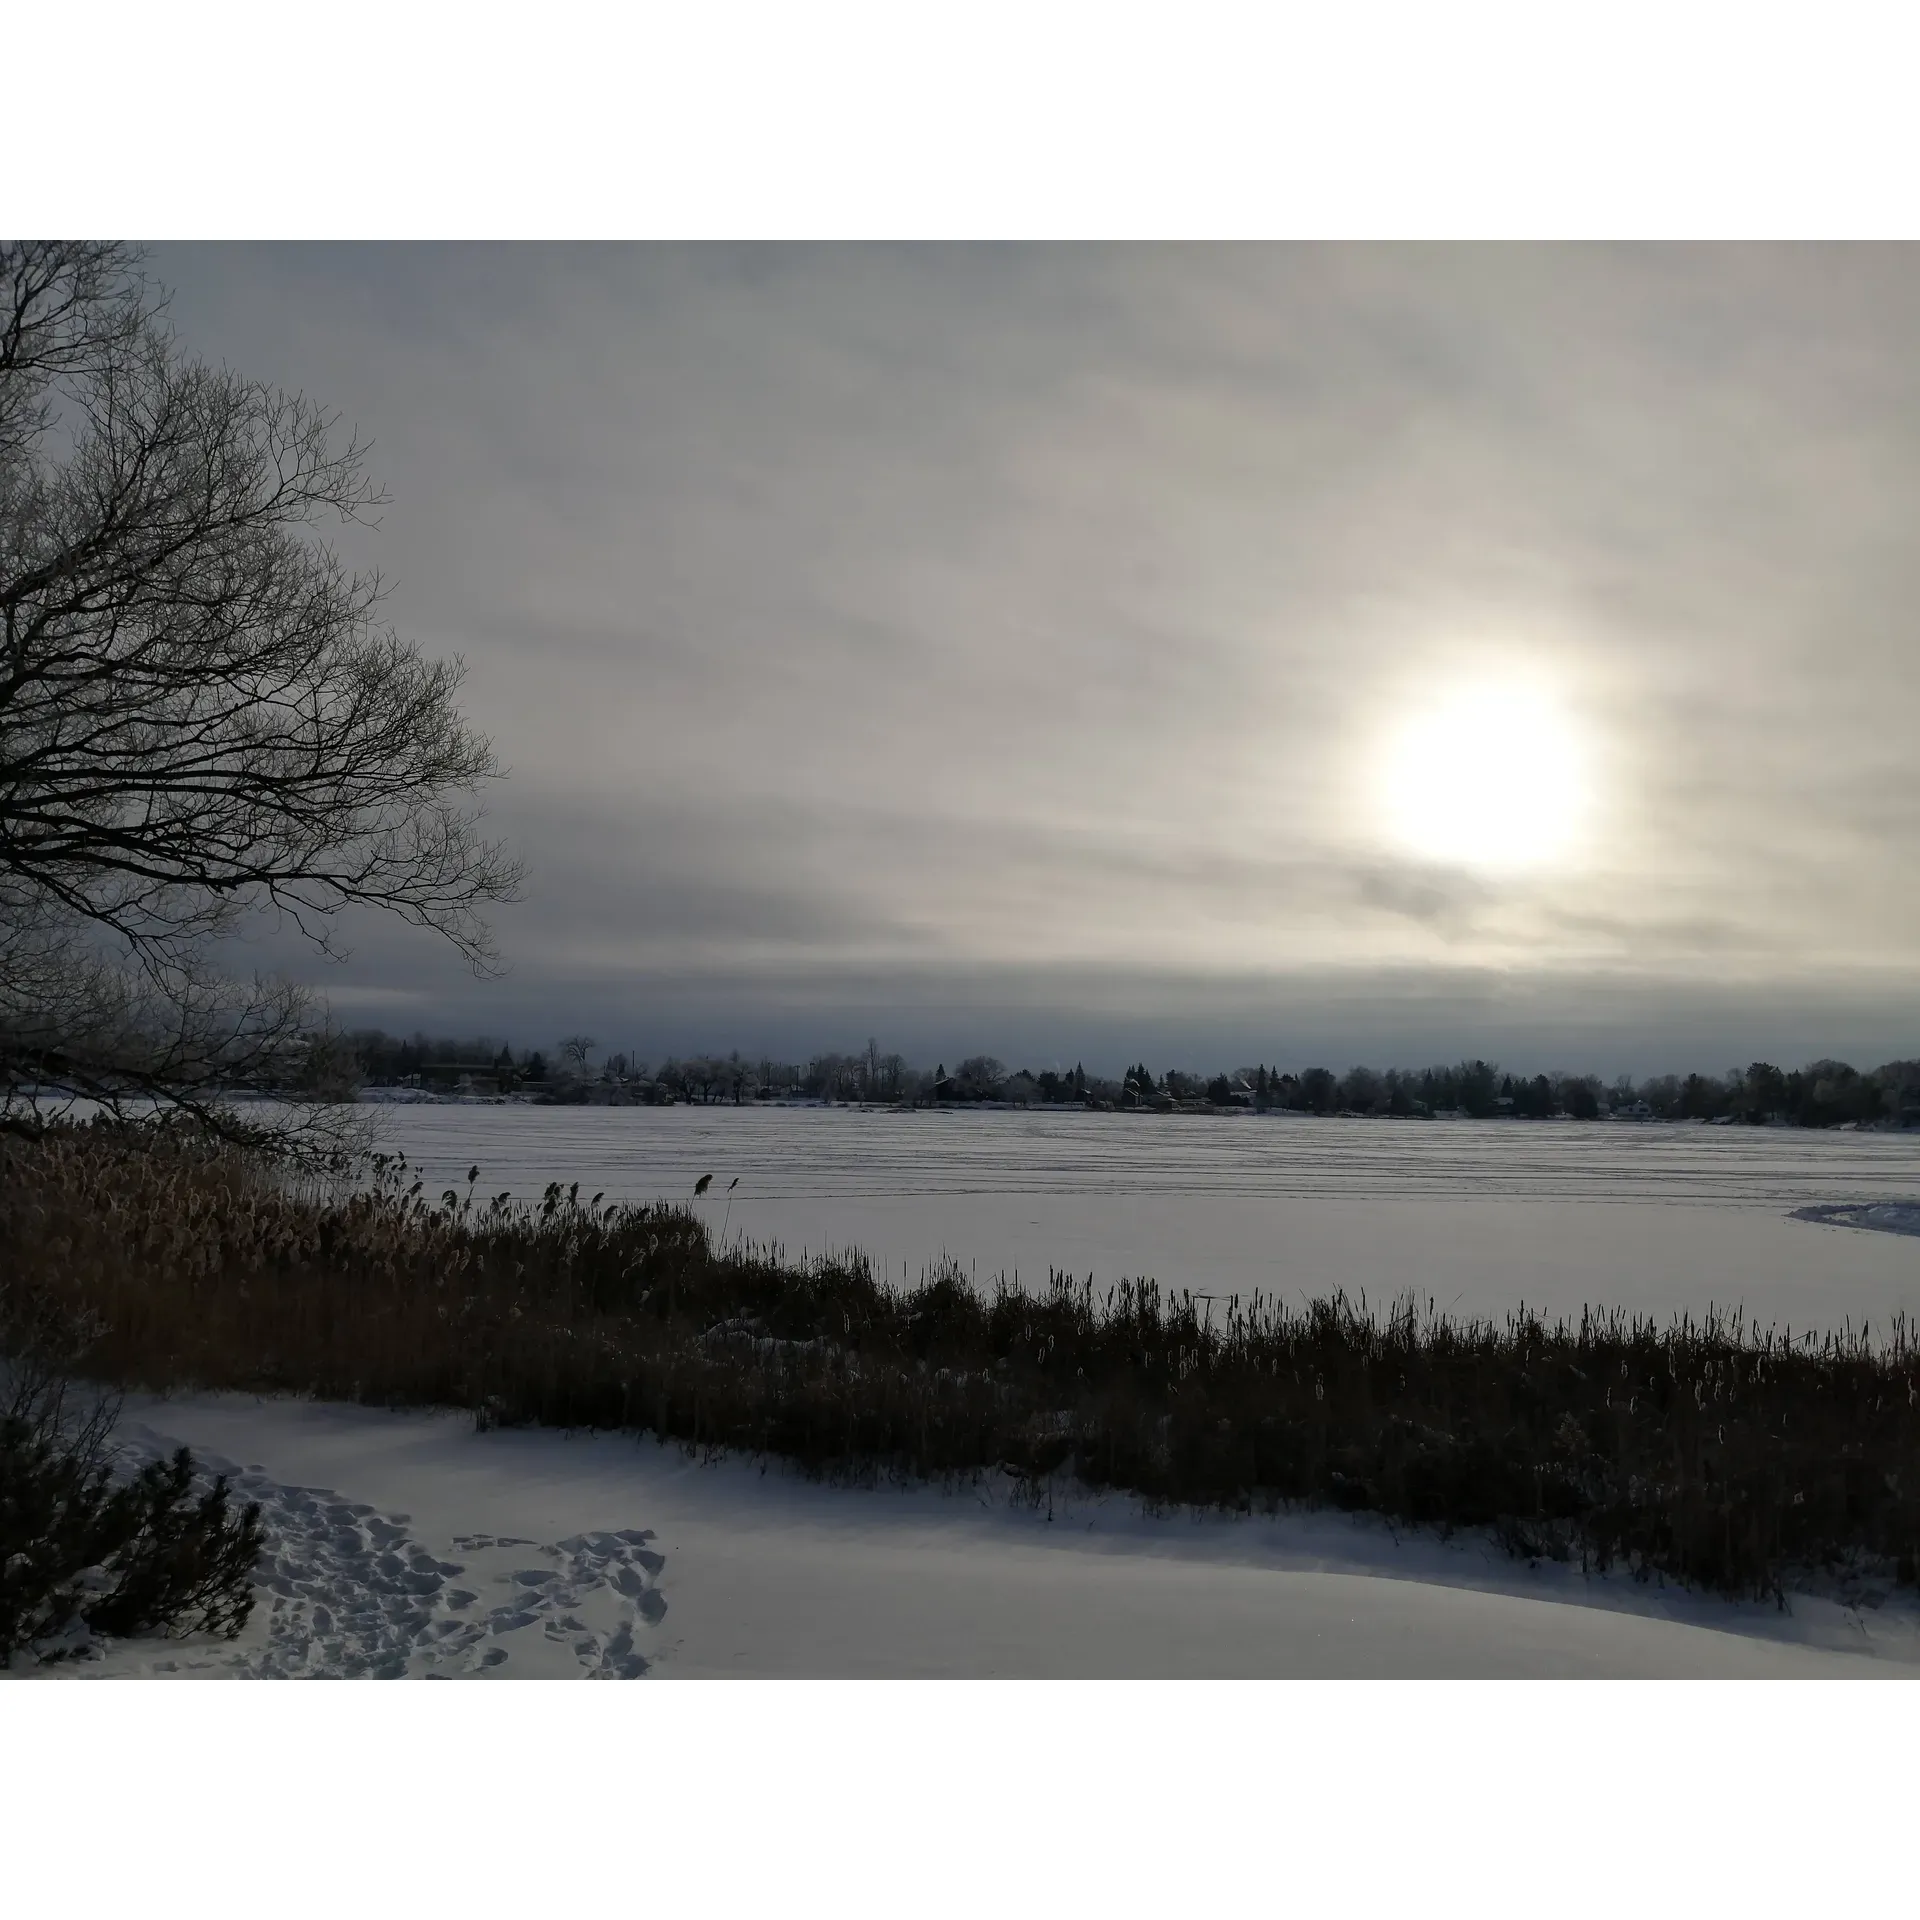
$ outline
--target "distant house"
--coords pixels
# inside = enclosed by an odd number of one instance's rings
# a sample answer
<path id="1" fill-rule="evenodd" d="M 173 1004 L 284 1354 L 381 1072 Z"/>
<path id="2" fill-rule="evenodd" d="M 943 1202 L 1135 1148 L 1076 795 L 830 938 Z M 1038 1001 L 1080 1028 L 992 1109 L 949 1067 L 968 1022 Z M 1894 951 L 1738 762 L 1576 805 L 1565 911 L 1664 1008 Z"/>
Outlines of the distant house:
<path id="1" fill-rule="evenodd" d="M 490 1093 L 504 1088 L 514 1077 L 510 1069 L 503 1070 L 492 1062 L 428 1062 L 408 1078 L 414 1084 L 443 1092 L 470 1094 L 476 1091 Z"/>

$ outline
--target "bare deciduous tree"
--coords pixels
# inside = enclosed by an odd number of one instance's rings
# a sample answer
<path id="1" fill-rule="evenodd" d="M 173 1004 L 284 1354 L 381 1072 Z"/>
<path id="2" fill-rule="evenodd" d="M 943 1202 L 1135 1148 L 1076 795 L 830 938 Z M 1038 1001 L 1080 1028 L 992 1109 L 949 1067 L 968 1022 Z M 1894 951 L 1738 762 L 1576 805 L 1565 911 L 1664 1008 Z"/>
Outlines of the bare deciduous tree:
<path id="1" fill-rule="evenodd" d="M 516 892 L 517 865 L 480 831 L 475 792 L 501 769 L 453 704 L 462 664 L 428 660 L 380 620 L 380 578 L 350 570 L 315 529 L 363 519 L 381 500 L 365 471 L 365 447 L 320 406 L 186 356 L 133 252 L 110 244 L 0 243 L 0 1099 L 34 1083 L 108 1099 L 153 1094 L 212 1118 L 211 1087 L 288 1080 L 312 1044 L 309 997 L 282 983 L 227 980 L 211 948 L 251 913 L 276 910 L 329 955 L 343 909 L 376 908 L 443 935 L 480 971 L 496 959 L 480 909 Z"/>
<path id="2" fill-rule="evenodd" d="M 977 1055 L 962 1061 L 956 1072 L 956 1078 L 966 1097 L 978 1099 L 992 1098 L 1006 1080 L 1007 1070 L 1002 1062 L 993 1056 Z"/>

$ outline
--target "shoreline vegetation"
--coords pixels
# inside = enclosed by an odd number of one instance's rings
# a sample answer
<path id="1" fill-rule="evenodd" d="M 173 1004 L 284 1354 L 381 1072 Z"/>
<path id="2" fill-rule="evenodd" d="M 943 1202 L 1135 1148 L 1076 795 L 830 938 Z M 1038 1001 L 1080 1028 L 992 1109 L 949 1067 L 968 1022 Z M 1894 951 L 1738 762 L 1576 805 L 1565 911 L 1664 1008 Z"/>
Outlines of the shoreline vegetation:
<path id="1" fill-rule="evenodd" d="M 1209 1075 L 1136 1063 L 1116 1079 L 1084 1069 L 1013 1070 L 988 1054 L 923 1069 L 869 1041 L 861 1053 L 820 1053 L 802 1065 L 740 1054 L 673 1056 L 655 1065 L 618 1050 L 596 1063 L 598 1044 L 589 1036 L 573 1035 L 552 1050 L 515 1049 L 490 1039 L 397 1039 L 376 1029 L 315 1038 L 293 1094 L 335 1100 L 502 1099 L 561 1105 L 845 1105 L 900 1109 L 1002 1108 L 1179 1114 L 1244 1113 L 1425 1119 L 1632 1120 L 1884 1130 L 1920 1127 L 1920 1060 L 1892 1060 L 1864 1073 L 1845 1062 L 1825 1058 L 1788 1071 L 1763 1061 L 1719 1075 L 1667 1073 L 1640 1080 L 1569 1073 L 1517 1075 L 1481 1058 L 1416 1069 L 1285 1070 L 1260 1064 Z"/>
<path id="2" fill-rule="evenodd" d="M 909 1288 L 878 1279 L 858 1254 L 797 1264 L 740 1239 L 723 1245 L 686 1206 L 617 1204 L 552 1185 L 537 1205 L 458 1186 L 431 1194 L 402 1159 L 376 1161 L 371 1187 L 296 1173 L 185 1128 L 98 1123 L 0 1139 L 0 1260 L 13 1285 L 92 1332 L 84 1374 L 118 1392 L 241 1391 L 470 1412 L 480 1426 L 539 1425 L 649 1433 L 696 1450 L 757 1452 L 838 1481 L 1004 1479 L 1038 1503 L 1064 1483 L 1125 1492 L 1152 1504 L 1251 1511 L 1326 1505 L 1441 1531 L 1485 1527 L 1511 1552 L 1774 1600 L 1811 1581 L 1867 1598 L 1914 1583 L 1920 1562 L 1920 1339 L 1910 1325 L 1814 1332 L 1755 1327 L 1733 1312 L 1665 1323 L 1588 1309 L 1577 1322 L 1459 1320 L 1405 1298 L 1382 1310 L 1358 1294 L 1293 1305 L 1272 1293 L 1210 1297 L 1143 1280 L 1100 1291 L 1055 1275 L 1045 1293 L 973 1288 L 950 1263 Z"/>

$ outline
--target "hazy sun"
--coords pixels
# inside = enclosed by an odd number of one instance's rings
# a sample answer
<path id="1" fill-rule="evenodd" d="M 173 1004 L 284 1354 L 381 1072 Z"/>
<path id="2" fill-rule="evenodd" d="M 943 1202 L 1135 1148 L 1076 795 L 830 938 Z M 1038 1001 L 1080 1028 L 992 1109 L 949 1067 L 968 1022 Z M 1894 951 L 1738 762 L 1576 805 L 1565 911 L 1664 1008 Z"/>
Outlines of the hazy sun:
<path id="1" fill-rule="evenodd" d="M 1541 688 L 1495 682 L 1460 687 L 1412 715 L 1386 744 L 1380 790 L 1389 833 L 1404 851 L 1435 861 L 1492 870 L 1543 867 L 1565 856 L 1578 840 L 1589 806 L 1588 777 L 1579 732 L 1553 695 Z"/>

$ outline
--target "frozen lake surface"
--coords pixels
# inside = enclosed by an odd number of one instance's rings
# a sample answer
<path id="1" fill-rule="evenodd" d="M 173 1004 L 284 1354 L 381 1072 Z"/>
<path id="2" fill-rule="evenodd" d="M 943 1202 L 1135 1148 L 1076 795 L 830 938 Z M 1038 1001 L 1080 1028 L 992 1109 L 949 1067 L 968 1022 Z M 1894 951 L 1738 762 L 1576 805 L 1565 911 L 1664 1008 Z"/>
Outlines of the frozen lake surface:
<path id="1" fill-rule="evenodd" d="M 698 1205 L 717 1229 L 727 1217 L 726 1185 L 737 1176 L 728 1231 L 799 1254 L 860 1247 L 887 1273 L 914 1277 L 948 1253 L 985 1282 L 1000 1273 L 1043 1284 L 1050 1265 L 1105 1285 L 1142 1274 L 1200 1292 L 1283 1290 L 1306 1297 L 1341 1289 L 1379 1301 L 1409 1290 L 1452 1310 L 1501 1315 L 1522 1303 L 1573 1314 L 1585 1303 L 1657 1313 L 1741 1305 L 1752 1318 L 1799 1328 L 1920 1317 L 1920 1237 L 1792 1216 L 1796 1208 L 1857 1206 L 1865 1217 L 1920 1200 L 1920 1136 L 1633 1124 L 1402 1122 L 1246 1115 L 1214 1117 L 788 1108 L 563 1108 L 415 1105 L 380 1110 L 387 1146 L 404 1151 L 438 1191 L 480 1166 L 479 1192 L 533 1199 L 554 1179 L 622 1198 L 689 1198 L 700 1174 L 714 1174 L 714 1191 Z"/>

